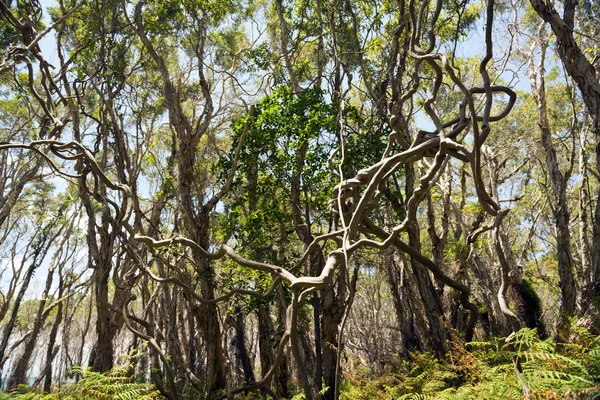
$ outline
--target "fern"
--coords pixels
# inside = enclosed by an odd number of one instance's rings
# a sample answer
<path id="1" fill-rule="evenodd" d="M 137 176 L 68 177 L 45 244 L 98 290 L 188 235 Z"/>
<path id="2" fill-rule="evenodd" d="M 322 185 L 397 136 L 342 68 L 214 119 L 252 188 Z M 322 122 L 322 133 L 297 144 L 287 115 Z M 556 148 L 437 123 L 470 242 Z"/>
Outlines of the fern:
<path id="1" fill-rule="evenodd" d="M 561 344 L 560 348 L 551 340 L 541 340 L 534 329 L 522 329 L 507 340 L 499 338 L 488 342 L 474 342 L 467 345 L 456 337 L 445 362 L 438 362 L 433 356 L 426 354 L 411 354 L 412 361 L 396 373 L 376 379 L 358 379 L 350 377 L 346 381 L 342 395 L 342 399 L 370 399 L 374 398 L 394 400 L 425 399 L 437 400 L 472 399 L 523 399 L 523 382 L 517 379 L 513 360 L 518 360 L 522 368 L 521 378 L 530 387 L 530 399 L 600 399 L 600 339 L 585 332 L 579 332 L 572 344 Z"/>
<path id="2" fill-rule="evenodd" d="M 58 393 L 48 394 L 44 394 L 36 393 L 33 388 L 27 386 L 21 385 L 13 393 L 9 394 L 0 393 L 0 400 L 6 400 L 10 399 L 19 400 L 80 400 L 84 399 L 105 400 L 155 400 L 164 398 L 151 385 L 145 384 L 135 383 L 132 377 L 127 375 L 127 370 L 123 368 L 116 368 L 106 374 L 89 371 L 85 371 L 78 367 L 73 367 L 72 373 L 84 377 L 77 383 L 63 386 Z"/>
<path id="3" fill-rule="evenodd" d="M 417 393 L 409 393 L 398 398 L 398 400 L 428 400 L 428 398 L 426 395 L 422 395 Z"/>
<path id="4" fill-rule="evenodd" d="M 75 398 L 84 398 L 88 397 L 103 400 L 130 400 L 134 399 L 139 400 L 151 400 L 163 397 L 149 385 L 134 382 L 132 378 L 127 375 L 126 369 L 119 368 L 114 369 L 110 372 L 105 374 L 89 371 L 82 371 L 81 368 L 74 368 L 73 373 L 81 374 L 84 378 L 76 384 L 67 386 L 62 392 L 66 395 Z"/>

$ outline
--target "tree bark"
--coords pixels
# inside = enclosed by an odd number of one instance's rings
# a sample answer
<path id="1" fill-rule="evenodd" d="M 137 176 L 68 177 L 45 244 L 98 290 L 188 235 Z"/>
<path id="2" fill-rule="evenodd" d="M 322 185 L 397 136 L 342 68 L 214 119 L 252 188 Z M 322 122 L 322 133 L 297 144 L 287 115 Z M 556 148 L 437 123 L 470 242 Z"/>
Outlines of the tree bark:
<path id="1" fill-rule="evenodd" d="M 579 139 L 579 176 L 580 180 L 579 197 L 579 214 L 578 218 L 579 226 L 579 234 L 580 250 L 579 255 L 581 259 L 582 271 L 583 278 L 582 281 L 581 304 L 581 310 L 584 311 L 588 309 L 594 294 L 594 277 L 590 255 L 589 229 L 588 214 L 588 208 L 590 196 L 588 192 L 588 182 L 587 159 L 585 149 L 585 145 L 587 141 L 587 133 L 586 129 L 581 129 Z"/>
<path id="2" fill-rule="evenodd" d="M 441 359 L 447 352 L 447 335 L 443 325 L 444 315 L 439 295 L 434 286 L 427 269 L 416 260 L 411 258 L 410 265 L 414 277 L 423 303 L 429 324 L 429 330 L 431 345 L 437 357 Z M 421 253 L 421 248 L 420 228 L 417 221 L 413 221 L 408 228 L 409 246 Z M 406 199 L 410 198 L 412 195 L 415 178 L 414 170 L 411 166 L 407 166 L 406 171 Z"/>
<path id="3" fill-rule="evenodd" d="M 553 212 L 556 231 L 556 245 L 559 276 L 559 282 L 561 293 L 561 301 L 559 323 L 557 329 L 559 335 L 563 335 L 568 327 L 570 317 L 575 316 L 576 302 L 576 289 L 573 268 L 569 226 L 570 218 L 570 212 L 566 194 L 568 176 L 563 175 L 559 167 L 556 150 L 552 141 L 552 132 L 549 121 L 546 98 L 544 69 L 547 40 L 543 28 L 540 32 L 539 44 L 541 49 L 540 62 L 536 72 L 532 56 L 529 60 L 529 74 L 533 96 L 536 102 L 538 111 L 538 121 L 545 158 L 553 190 L 554 200 Z"/>
<path id="4" fill-rule="evenodd" d="M 49 393 L 51 390 L 52 381 L 53 377 L 53 361 L 57 353 L 58 353 L 59 347 L 55 345 L 59 327 L 62 321 L 63 315 L 63 303 L 59 302 L 57 309 L 57 314 L 50 333 L 46 352 L 45 365 L 43 371 L 44 380 L 43 389 L 44 392 Z"/>
<path id="5" fill-rule="evenodd" d="M 99 261 L 94 272 L 94 285 L 96 304 L 96 310 L 97 318 L 95 327 L 97 340 L 92 350 L 90 357 L 90 365 L 94 371 L 101 372 L 106 372 L 111 370 L 113 366 L 113 357 L 114 353 L 113 344 L 113 332 L 111 320 L 111 313 L 109 309 L 109 287 L 108 283 L 111 269 L 111 261 L 110 256 L 113 252 L 107 253 L 110 249 L 107 242 L 101 245 L 102 252 Z"/>
<path id="6" fill-rule="evenodd" d="M 33 239 L 37 242 L 33 244 L 33 251 L 31 263 L 27 270 L 18 293 L 14 301 L 13 307 L 9 317 L 4 326 L 2 333 L 2 339 L 0 342 L 0 376 L 5 363 L 8 360 L 7 349 L 8 344 L 17 320 L 19 310 L 34 273 L 41 264 L 46 256 L 50 245 L 57 238 L 58 232 L 51 238 L 43 228 L 40 236 Z"/>
<path id="7" fill-rule="evenodd" d="M 236 353 L 236 361 L 241 365 L 245 384 L 250 383 L 255 381 L 254 373 L 251 361 L 246 348 L 246 338 L 244 316 L 240 306 L 236 305 L 234 309 L 233 323 L 235 328 L 236 333 L 234 338 Z"/>
<path id="8" fill-rule="evenodd" d="M 8 388 L 16 387 L 20 384 L 27 384 L 27 373 L 29 369 L 32 355 L 38 340 L 38 337 L 47 317 L 49 310 L 45 310 L 45 307 L 53 280 L 54 272 L 57 266 L 58 259 L 64 250 L 65 243 L 71 232 L 69 228 L 65 233 L 53 256 L 47 276 L 44 289 L 39 300 L 38 308 L 31 333 L 28 338 L 22 355 L 16 363 L 14 367 L 11 375 L 7 383 Z M 47 359 L 51 356 L 53 349 L 53 344 L 49 344 L 48 350 Z"/>
<path id="9" fill-rule="evenodd" d="M 596 140 L 596 170 L 600 172 L 600 84 L 594 67 L 584 54 L 574 37 L 574 15 L 577 2 L 570 0 L 565 1 L 563 18 L 562 19 L 552 4 L 543 0 L 530 0 L 531 5 L 540 17 L 549 24 L 557 39 L 557 50 L 567 72 L 574 80 L 582 95 L 584 103 L 592 121 L 592 127 Z M 592 264 L 593 280 L 596 284 L 593 290 L 594 297 L 600 296 L 600 190 L 597 195 L 596 205 L 594 214 L 592 252 Z"/>
<path id="10" fill-rule="evenodd" d="M 400 354 L 404 357 L 408 356 L 408 351 L 419 351 L 423 349 L 423 345 L 420 340 L 416 332 L 415 323 L 415 319 L 409 287 L 403 276 L 404 272 L 395 262 L 393 253 L 385 255 L 385 271 L 392 296 L 395 313 L 400 332 Z"/>

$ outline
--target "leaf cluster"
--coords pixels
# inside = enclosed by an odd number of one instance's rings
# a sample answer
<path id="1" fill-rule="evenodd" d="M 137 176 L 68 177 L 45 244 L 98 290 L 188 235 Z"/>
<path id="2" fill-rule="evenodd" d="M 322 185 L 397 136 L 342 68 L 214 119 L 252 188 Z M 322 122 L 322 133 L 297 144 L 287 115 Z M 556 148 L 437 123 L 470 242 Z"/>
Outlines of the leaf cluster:
<path id="1" fill-rule="evenodd" d="M 37 393 L 30 387 L 26 385 L 20 385 L 16 390 L 9 394 L 0 392 L 0 400 L 16 399 L 21 400 L 53 400 L 57 399 L 70 400 L 88 399 L 109 400 L 154 400 L 163 398 L 158 391 L 154 389 L 151 385 L 142 383 L 136 383 L 133 377 L 129 376 L 126 368 L 117 368 L 107 373 L 99 373 L 88 370 L 84 370 L 79 367 L 74 367 L 72 373 L 77 374 L 83 377 L 79 382 L 62 386 L 58 392 L 50 394 L 43 394 Z"/>
<path id="2" fill-rule="evenodd" d="M 489 342 L 474 342 L 467 345 L 455 337 L 446 360 L 439 362 L 432 355 L 413 353 L 408 361 L 393 373 L 374 379 L 360 370 L 346 380 L 342 398 L 349 399 L 383 398 L 388 399 L 520 399 L 523 395 L 523 383 L 530 387 L 530 399 L 594 398 L 600 394 L 600 339 L 574 326 L 573 343 L 557 345 L 552 339 L 541 340 L 535 329 L 522 329 L 507 340 L 499 338 Z M 515 363 L 519 364 L 522 371 L 520 381 L 515 372 Z"/>

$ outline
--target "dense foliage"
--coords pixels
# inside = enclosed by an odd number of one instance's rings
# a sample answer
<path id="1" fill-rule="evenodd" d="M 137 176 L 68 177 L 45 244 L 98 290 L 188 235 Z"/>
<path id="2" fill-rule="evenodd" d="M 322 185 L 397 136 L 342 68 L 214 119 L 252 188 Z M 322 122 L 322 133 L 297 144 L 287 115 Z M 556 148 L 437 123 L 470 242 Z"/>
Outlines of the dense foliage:
<path id="1" fill-rule="evenodd" d="M 600 397 L 600 63 L 598 6 L 593 1 L 499 0 L 331 0 L 53 0 L 0 0 L 0 389 L 2 398 L 210 399 L 241 398 L 307 399 L 436 398 L 532 399 Z"/>

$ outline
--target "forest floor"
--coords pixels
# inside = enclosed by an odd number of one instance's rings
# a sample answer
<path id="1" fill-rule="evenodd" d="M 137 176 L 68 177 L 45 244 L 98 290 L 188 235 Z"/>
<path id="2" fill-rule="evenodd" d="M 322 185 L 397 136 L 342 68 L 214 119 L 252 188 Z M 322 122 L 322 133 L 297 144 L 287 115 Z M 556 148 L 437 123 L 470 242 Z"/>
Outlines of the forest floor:
<path id="1" fill-rule="evenodd" d="M 379 399 L 400 400 L 433 399 L 529 399 L 534 400 L 585 399 L 600 400 L 600 336 L 594 336 L 583 330 L 574 332 L 571 343 L 558 345 L 551 339 L 540 339 L 535 330 L 523 329 L 508 340 L 501 338 L 486 342 L 474 342 L 467 344 L 454 337 L 451 343 L 451 348 L 444 359 L 439 360 L 429 353 L 412 352 L 403 360 L 394 365 L 385 365 L 381 371 L 374 371 L 357 359 L 347 362 L 340 392 L 341 400 L 364 400 Z M 11 399 L 27 400 L 124 399 L 149 400 L 163 398 L 152 385 L 134 382 L 134 378 L 120 370 L 105 374 L 79 371 L 84 377 L 77 384 L 65 385 L 57 393 L 43 394 L 28 386 L 22 386 L 11 393 L 0 393 L 0 400 Z M 306 397 L 301 393 L 294 396 L 291 400 L 302 400 Z M 257 399 L 262 397 L 251 393 L 245 399 Z"/>

